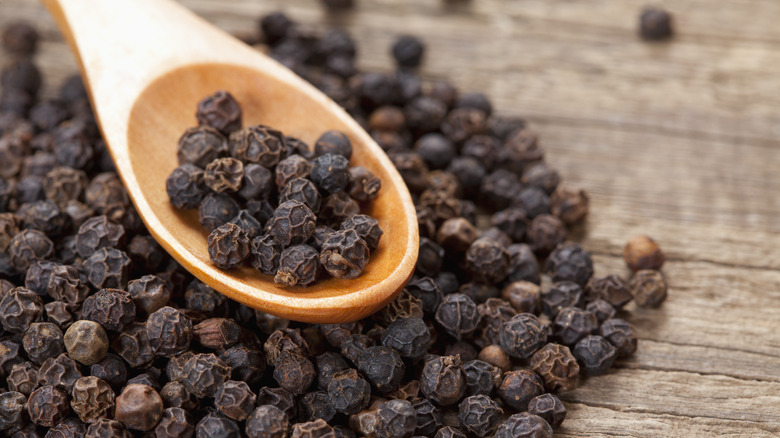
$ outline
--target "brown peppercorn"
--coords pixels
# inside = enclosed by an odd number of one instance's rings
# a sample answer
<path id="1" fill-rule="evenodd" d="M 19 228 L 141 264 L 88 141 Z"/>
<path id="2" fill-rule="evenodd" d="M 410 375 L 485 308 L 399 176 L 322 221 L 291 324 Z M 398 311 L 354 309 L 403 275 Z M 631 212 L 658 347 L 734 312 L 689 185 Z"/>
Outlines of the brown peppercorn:
<path id="1" fill-rule="evenodd" d="M 238 159 L 246 163 L 256 163 L 270 169 L 279 163 L 284 145 L 283 135 L 278 131 L 263 125 L 255 125 L 236 132 L 230 135 L 229 142 L 230 155 L 234 158 Z"/>
<path id="2" fill-rule="evenodd" d="M 533 219 L 527 233 L 527 239 L 535 253 L 542 256 L 548 254 L 559 244 L 565 240 L 567 231 L 562 221 L 554 216 L 545 214 L 541 214 Z"/>
<path id="3" fill-rule="evenodd" d="M 241 123 L 242 113 L 239 104 L 231 94 L 221 90 L 201 100 L 198 104 L 196 115 L 199 124 L 212 127 L 227 135 L 241 128 Z"/>
<path id="4" fill-rule="evenodd" d="M 191 411 L 196 410 L 199 406 L 198 399 L 186 389 L 182 383 L 178 381 L 170 381 L 164 385 L 159 392 L 165 407 L 168 408 L 174 407 L 183 409 L 187 411 Z"/>
<path id="5" fill-rule="evenodd" d="M 647 41 L 661 41 L 670 39 L 673 35 L 672 22 L 672 16 L 668 11 L 658 8 L 647 8 L 642 11 L 639 20 L 639 33 L 641 38 Z"/>
<path id="6" fill-rule="evenodd" d="M 227 348 L 236 343 L 239 339 L 241 332 L 241 328 L 233 319 L 217 318 L 211 318 L 203 321 L 194 326 L 193 331 L 194 338 L 200 345 L 213 350 L 222 350 Z"/>
<path id="7" fill-rule="evenodd" d="M 82 376 L 79 366 L 73 359 L 69 358 L 67 354 L 63 353 L 56 357 L 49 358 L 41 364 L 38 374 L 41 385 L 50 385 L 62 389 L 69 393 L 75 381 Z"/>
<path id="8" fill-rule="evenodd" d="M 599 278 L 591 278 L 585 287 L 585 300 L 590 302 L 597 299 L 601 299 L 612 305 L 615 309 L 620 310 L 632 299 L 632 294 L 622 279 L 614 274 Z"/>
<path id="9" fill-rule="evenodd" d="M 316 376 L 316 371 L 312 362 L 305 357 L 297 353 L 288 351 L 282 351 L 275 363 L 275 367 L 273 373 L 273 377 L 281 387 L 286 389 L 292 393 L 298 395 L 305 393 L 308 388 L 313 382 Z"/>
<path id="10" fill-rule="evenodd" d="M 617 349 L 618 357 L 627 357 L 632 355 L 637 349 L 637 337 L 633 326 L 623 319 L 613 318 L 605 321 L 601 326 L 600 331 L 600 335 L 609 341 Z"/>
<path id="11" fill-rule="evenodd" d="M 121 388 L 127 382 L 127 368 L 124 361 L 119 356 L 109 353 L 99 362 L 91 366 L 89 373 L 93 376 L 97 377 L 107 382 L 115 389 Z"/>
<path id="12" fill-rule="evenodd" d="M 648 269 L 659 270 L 662 266 L 665 260 L 665 256 L 658 243 L 648 236 L 638 236 L 629 240 L 626 244 L 623 251 L 623 257 L 628 267 L 635 272 L 641 270 Z"/>
<path id="13" fill-rule="evenodd" d="M 145 324 L 146 336 L 149 344 L 157 356 L 166 357 L 170 358 L 189 349 L 193 334 L 192 322 L 189 317 L 178 310 L 169 306 L 165 306 L 152 313 L 148 318 Z"/>
<path id="14" fill-rule="evenodd" d="M 379 312 L 375 315 L 382 323 L 389 324 L 398 319 L 405 318 L 423 318 L 423 305 L 420 299 L 411 294 L 407 289 L 403 289 L 399 295 Z"/>
<path id="15" fill-rule="evenodd" d="M 86 319 L 94 321 L 103 326 L 106 330 L 117 331 L 122 331 L 124 327 L 132 322 L 135 317 L 135 306 L 129 294 L 123 290 L 107 288 L 101 290 L 87 298 L 84 303 L 82 309 L 82 319 Z"/>
<path id="16" fill-rule="evenodd" d="M 531 357 L 530 364 L 531 368 L 541 377 L 547 390 L 554 392 L 571 390 L 575 387 L 580 368 L 568 347 L 559 344 L 549 343 L 539 350 Z"/>
<path id="17" fill-rule="evenodd" d="M 542 294 L 542 305 L 545 313 L 552 318 L 558 315 L 561 309 L 567 307 L 576 307 L 582 305 L 583 297 L 583 291 L 579 284 L 569 281 L 560 281 L 553 284 L 550 289 Z"/>
<path id="18" fill-rule="evenodd" d="M 59 327 L 52 323 L 44 322 L 46 323 L 32 323 L 26 331 L 22 339 L 22 344 L 29 359 L 38 364 L 42 363 L 49 358 L 58 356 L 65 351 L 65 347 L 63 339 L 63 334 Z"/>
<path id="19" fill-rule="evenodd" d="M 71 394 L 72 395 L 71 406 L 73 410 L 83 422 L 90 423 L 94 422 L 99 418 L 110 418 L 113 414 L 115 403 L 115 395 L 109 384 L 101 379 L 93 376 L 80 377 L 74 384 Z"/>
<path id="20" fill-rule="evenodd" d="M 403 179 L 410 191 L 418 193 L 426 189 L 427 187 L 428 168 L 423 159 L 419 154 L 412 152 L 397 152 L 390 154 L 391 160 Z"/>
<path id="21" fill-rule="evenodd" d="M 6 381 L 9 390 L 18 392 L 28 396 L 38 387 L 39 382 L 36 367 L 30 362 L 23 362 L 21 363 L 13 364 L 7 374 Z"/>
<path id="22" fill-rule="evenodd" d="M 546 269 L 552 275 L 553 281 L 572 281 L 584 287 L 593 274 L 593 264 L 590 254 L 582 248 L 579 244 L 572 242 L 565 242 L 556 246 L 554 250 L 549 256 L 546 263 Z"/>
<path id="23" fill-rule="evenodd" d="M 542 417 L 552 428 L 559 428 L 566 416 L 567 411 L 565 407 L 558 397 L 553 394 L 547 393 L 536 397 L 530 401 L 528 408 L 528 413 Z"/>
<path id="24" fill-rule="evenodd" d="M 475 342 L 480 345 L 485 346 L 499 343 L 500 333 L 501 328 L 505 322 L 511 319 L 517 313 L 508 302 L 497 298 L 489 298 L 483 303 L 477 306 L 478 312 L 481 318 L 481 322 L 479 330 L 479 337 Z"/>
<path id="25" fill-rule="evenodd" d="M 352 166 L 349 170 L 349 181 L 346 190 L 350 197 L 359 202 L 368 202 L 374 200 L 378 195 L 381 188 L 381 180 L 371 172 L 365 168 L 360 166 Z"/>
<path id="26" fill-rule="evenodd" d="M 187 359 L 181 372 L 181 381 L 189 392 L 200 398 L 209 397 L 213 397 L 218 387 L 230 378 L 231 368 L 215 355 L 210 353 L 208 354 L 196 354 Z"/>
<path id="27" fill-rule="evenodd" d="M 249 238 L 245 230 L 233 223 L 227 223 L 218 227 L 211 232 L 208 237 L 208 250 L 210 259 L 213 264 L 222 269 L 233 269 L 242 263 L 249 256 Z"/>
<path id="28" fill-rule="evenodd" d="M 32 55 L 36 52 L 39 36 L 37 30 L 31 25 L 25 22 L 18 21 L 8 24 L 3 32 L 2 39 L 3 45 L 6 50 L 14 55 L 23 56 L 28 56 Z"/>
<path id="29" fill-rule="evenodd" d="M 536 415 L 531 414 L 527 412 L 515 414 L 506 419 L 497 429 L 494 438 L 553 438 L 553 433 L 552 427 L 542 418 Z"/>
<path id="30" fill-rule="evenodd" d="M 65 392 L 50 385 L 46 385 L 35 390 L 30 396 L 27 402 L 28 413 L 30 419 L 34 424 L 45 427 L 53 427 L 65 418 L 68 414 L 70 410 L 68 398 Z"/>
<path id="31" fill-rule="evenodd" d="M 229 192 L 236 192 L 240 189 L 244 175 L 244 165 L 240 160 L 229 157 L 215 159 L 206 166 L 203 178 L 205 184 L 213 191 L 218 193 Z"/>
<path id="32" fill-rule="evenodd" d="M 477 238 L 477 233 L 473 224 L 464 218 L 458 217 L 444 221 L 438 231 L 437 236 L 437 242 L 446 250 L 457 252 L 465 252 Z"/>
<path id="33" fill-rule="evenodd" d="M 290 438 L 338 438 L 333 428 L 322 419 L 316 419 L 316 420 L 308 422 L 293 424 Z"/>
<path id="34" fill-rule="evenodd" d="M 275 241 L 285 247 L 292 245 L 304 243 L 313 233 L 315 228 L 316 218 L 310 208 L 304 204 L 295 200 L 292 200 L 281 203 L 275 211 L 273 217 L 268 225 L 269 233 L 273 236 Z"/>
<path id="35" fill-rule="evenodd" d="M 573 346 L 581 339 L 595 332 L 598 328 L 598 322 L 596 318 L 592 313 L 580 308 L 572 307 L 565 307 L 560 310 L 553 323 L 553 336 L 564 345 Z"/>
<path id="36" fill-rule="evenodd" d="M 8 251 L 10 257 L 10 261 L 14 268 L 22 272 L 27 270 L 31 264 L 36 261 L 50 258 L 54 252 L 54 245 L 50 239 L 43 233 L 37 230 L 24 229 L 11 239 Z"/>
<path id="37" fill-rule="evenodd" d="M 585 306 L 585 310 L 589 311 L 595 315 L 599 323 L 600 324 L 609 319 L 613 318 L 616 314 L 616 310 L 611 304 L 604 300 L 600 299 L 595 300 L 590 302 Z"/>
<path id="38" fill-rule="evenodd" d="M 337 230 L 341 223 L 345 220 L 359 213 L 361 208 L 356 201 L 350 197 L 347 193 L 342 191 L 337 193 L 332 194 L 324 198 L 319 213 L 321 220 L 325 220 L 325 224 Z"/>
<path id="39" fill-rule="evenodd" d="M 131 261 L 127 254 L 123 251 L 113 248 L 101 248 L 84 261 L 83 267 L 86 272 L 87 279 L 92 286 L 99 289 L 106 288 L 125 288 L 127 285 Z M 107 329 L 111 330 L 108 326 Z"/>
<path id="40" fill-rule="evenodd" d="M 572 226 L 582 221 L 588 213 L 589 207 L 589 198 L 584 190 L 577 190 L 560 187 L 551 195 L 551 211 L 553 215 L 559 218 L 562 222 L 568 226 Z"/>
<path id="41" fill-rule="evenodd" d="M 476 280 L 487 283 L 500 283 L 506 277 L 509 266 L 509 256 L 504 247 L 492 239 L 481 238 L 474 241 L 469 248 L 466 254 L 466 262 L 467 268 Z"/>
<path id="42" fill-rule="evenodd" d="M 362 272 L 370 256 L 370 252 L 367 244 L 358 234 L 354 229 L 347 229 L 334 232 L 323 243 L 320 255 L 320 263 L 333 277 L 351 279 L 357 278 Z"/>
<path id="43" fill-rule="evenodd" d="M 73 359 L 85 365 L 92 365 L 102 360 L 105 356 L 109 347 L 109 340 L 105 331 L 101 325 L 93 321 L 87 320 L 80 320 L 73 323 L 67 330 L 64 337 L 64 344 L 69 356 Z"/>
<path id="44" fill-rule="evenodd" d="M 84 438 L 132 438 L 132 433 L 126 429 L 124 425 L 120 422 L 115 420 L 104 418 L 100 418 L 88 425 Z"/>
<path id="45" fill-rule="evenodd" d="M 640 307 L 659 307 L 667 297 L 667 285 L 662 275 L 659 271 L 650 269 L 644 269 L 635 272 L 629 283 L 627 290 L 630 290 L 630 296 L 632 296 Z"/>
<path id="46" fill-rule="evenodd" d="M 127 290 L 136 306 L 137 312 L 142 312 L 147 315 L 151 314 L 160 308 L 166 305 L 171 296 L 171 292 L 166 283 L 159 277 L 155 275 L 146 275 L 138 279 L 129 281 Z"/>
<path id="47" fill-rule="evenodd" d="M 541 291 L 538 285 L 528 281 L 514 281 L 505 287 L 501 291 L 502 298 L 510 303 L 517 313 L 524 313 L 539 314 L 541 303 Z"/>
<path id="48" fill-rule="evenodd" d="M 227 139 L 217 130 L 209 126 L 200 126 L 196 127 L 188 128 L 180 138 L 177 147 L 177 156 L 179 165 L 192 164 L 200 168 L 204 168 L 216 159 L 226 154 L 228 149 L 227 144 Z"/>
<path id="49" fill-rule="evenodd" d="M 295 245 L 287 248 L 282 252 L 280 257 L 279 268 L 274 278 L 274 282 L 288 286 L 306 286 L 315 281 L 319 270 L 320 261 L 320 255 L 311 247 L 307 245 Z"/>
<path id="50" fill-rule="evenodd" d="M 540 320 L 532 314 L 526 313 L 521 313 L 513 317 L 502 325 L 500 332 L 500 346 L 511 356 L 522 359 L 528 359 L 546 342 L 547 338 L 546 332 Z"/>
<path id="51" fill-rule="evenodd" d="M 519 370 L 505 373 L 503 380 L 497 389 L 497 393 L 506 404 L 515 410 L 521 412 L 526 410 L 530 401 L 535 397 L 544 393 L 545 388 L 542 379 L 534 371 L 528 370 Z"/>
<path id="52" fill-rule="evenodd" d="M 420 389 L 425 396 L 442 406 L 452 405 L 458 402 L 464 396 L 466 389 L 466 377 L 462 367 L 462 362 L 458 356 L 443 356 L 426 362 L 423 368 L 420 380 Z"/>
<path id="53" fill-rule="evenodd" d="M 156 438 L 191 438 L 195 433 L 195 429 L 191 415 L 184 409 L 177 407 L 169 407 L 164 410 L 162 417 L 154 430 L 154 434 Z"/>
<path id="54" fill-rule="evenodd" d="M 289 422 L 288 417 L 283 411 L 272 405 L 259 405 L 247 418 L 245 431 L 249 438 L 286 438 L 289 427 Z"/>
<path id="55" fill-rule="evenodd" d="M 128 326 L 113 339 L 111 346 L 114 351 L 132 367 L 142 368 L 148 365 L 154 360 L 155 356 L 154 352 L 147 338 L 145 324 L 141 323 L 134 323 Z"/>
<path id="56" fill-rule="evenodd" d="M 155 427 L 160 420 L 164 409 L 162 400 L 159 395 L 152 387 L 141 384 L 128 384 L 116 399 L 116 419 L 121 422 L 129 429 L 144 431 L 150 430 Z"/>
<path id="57" fill-rule="evenodd" d="M 254 408 L 256 397 L 249 387 L 246 382 L 242 382 L 230 380 L 221 385 L 217 390 L 215 395 L 214 404 L 218 411 L 228 417 L 238 421 L 245 421 Z"/>
<path id="58" fill-rule="evenodd" d="M 497 367 L 502 371 L 505 372 L 509 371 L 512 367 L 511 357 L 498 345 L 488 345 L 481 350 L 478 355 L 478 359 Z"/>

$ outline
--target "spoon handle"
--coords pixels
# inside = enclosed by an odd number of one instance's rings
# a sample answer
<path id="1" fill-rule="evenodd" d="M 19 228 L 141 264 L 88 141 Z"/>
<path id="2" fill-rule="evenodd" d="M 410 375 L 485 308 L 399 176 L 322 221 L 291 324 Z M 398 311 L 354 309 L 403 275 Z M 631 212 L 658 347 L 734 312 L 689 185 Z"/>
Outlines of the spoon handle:
<path id="1" fill-rule="evenodd" d="M 172 0 L 143 0 L 121 1 L 93 0 L 41 0 L 51 13 L 76 56 L 105 136 L 110 140 L 126 136 L 126 121 L 136 99 L 152 81 L 163 74 L 179 67 L 201 62 L 217 62 L 235 58 L 237 53 L 245 53 L 257 60 L 257 53 Z M 111 142 L 112 153 L 117 161 L 126 158 L 118 142 Z"/>

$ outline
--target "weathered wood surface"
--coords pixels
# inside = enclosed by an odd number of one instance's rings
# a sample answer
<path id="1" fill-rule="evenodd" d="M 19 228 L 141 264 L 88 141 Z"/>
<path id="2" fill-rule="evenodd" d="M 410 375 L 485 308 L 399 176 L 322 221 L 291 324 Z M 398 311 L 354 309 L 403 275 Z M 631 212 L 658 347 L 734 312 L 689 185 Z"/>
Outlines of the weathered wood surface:
<path id="1" fill-rule="evenodd" d="M 314 0 L 185 0 L 185 4 L 229 32 L 253 31 L 257 15 L 281 8 L 300 21 L 321 28 L 327 23 L 344 26 L 358 38 L 363 68 L 390 70 L 388 46 L 399 32 L 424 36 L 429 45 L 423 76 L 453 79 L 463 89 L 488 91 L 499 112 L 527 117 L 548 151 L 548 160 L 560 170 L 568 183 L 586 188 L 592 196 L 592 213 L 582 233 L 584 245 L 596 254 L 597 273 L 627 273 L 619 254 L 626 239 L 641 232 L 659 239 L 669 259 L 663 270 L 670 283 L 670 297 L 660 310 L 628 309 L 641 338 L 639 352 L 607 376 L 587 380 L 565 396 L 570 415 L 557 437 L 639 437 L 780 436 L 780 118 L 780 27 L 776 26 L 780 3 L 775 0 L 736 0 L 715 5 L 709 0 L 659 1 L 675 13 L 678 34 L 672 43 L 649 45 L 636 39 L 636 16 L 645 2 L 622 0 L 478 0 L 448 8 L 439 0 L 359 0 L 359 9 L 346 15 L 328 16 Z M 75 64 L 45 11 L 34 0 L 0 0 L 0 25 L 17 18 L 40 20 L 45 35 L 39 62 L 48 75 L 46 91 L 51 96 L 64 76 L 74 71 Z"/>

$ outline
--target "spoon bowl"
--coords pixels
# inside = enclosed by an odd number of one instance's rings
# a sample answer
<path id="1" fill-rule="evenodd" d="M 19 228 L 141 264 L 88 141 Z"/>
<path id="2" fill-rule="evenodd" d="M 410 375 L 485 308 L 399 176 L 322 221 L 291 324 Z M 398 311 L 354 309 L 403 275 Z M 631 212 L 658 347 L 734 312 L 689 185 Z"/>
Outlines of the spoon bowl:
<path id="1" fill-rule="evenodd" d="M 367 133 L 335 103 L 283 66 L 220 31 L 170 0 L 135 0 L 131 2 L 107 2 L 91 0 L 44 0 L 78 57 L 102 132 L 118 171 L 140 216 L 161 246 L 194 276 L 232 299 L 262 311 L 293 320 L 320 323 L 333 323 L 360 319 L 382 308 L 403 288 L 413 272 L 418 248 L 416 214 L 408 189 L 388 158 Z M 364 166 L 382 180 L 382 190 L 365 212 L 377 218 L 384 235 L 361 276 L 354 280 L 328 279 L 307 287 L 280 287 L 272 278 L 246 266 L 227 271 L 212 266 L 207 251 L 207 232 L 199 225 L 197 210 L 179 211 L 169 203 L 164 181 L 177 165 L 176 148 L 179 137 L 188 128 L 196 125 L 195 110 L 200 99 L 218 90 L 230 91 L 242 107 L 244 125 L 265 124 L 311 144 L 325 131 L 335 129 L 346 133 L 354 145 L 351 164 Z M 138 35 L 129 42 L 127 35 Z"/>

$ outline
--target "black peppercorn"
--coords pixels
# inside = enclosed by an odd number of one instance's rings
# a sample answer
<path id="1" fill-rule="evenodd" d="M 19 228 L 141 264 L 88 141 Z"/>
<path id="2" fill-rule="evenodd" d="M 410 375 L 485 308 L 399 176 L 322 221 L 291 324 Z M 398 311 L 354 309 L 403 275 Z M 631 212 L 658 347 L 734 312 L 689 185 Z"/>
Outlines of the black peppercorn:
<path id="1" fill-rule="evenodd" d="M 237 215 L 240 209 L 238 203 L 231 197 L 225 194 L 221 194 L 211 193 L 204 197 L 199 206 L 199 222 L 207 232 L 211 232 L 218 227 L 227 223 Z"/>
<path id="2" fill-rule="evenodd" d="M 176 208 L 183 209 L 197 208 L 208 193 L 208 189 L 203 178 L 203 170 L 192 164 L 185 163 L 174 169 L 166 180 L 166 191 L 168 195 L 170 203 Z"/>
<path id="3" fill-rule="evenodd" d="M 617 349 L 618 357 L 627 357 L 633 354 L 637 348 L 637 338 L 633 326 L 623 319 L 613 318 L 603 322 L 600 329 L 600 335 L 609 341 Z"/>
<path id="4" fill-rule="evenodd" d="M 59 327 L 54 324 L 46 322 L 30 324 L 22 339 L 22 344 L 27 355 L 30 360 L 38 364 L 42 363 L 49 358 L 58 356 L 65 351 L 65 344 L 63 338 L 63 334 Z"/>
<path id="5" fill-rule="evenodd" d="M 395 399 L 384 402 L 378 406 L 377 419 L 375 430 L 377 438 L 411 438 L 415 431 L 417 426 L 417 413 L 412 404 L 406 400 Z"/>
<path id="6" fill-rule="evenodd" d="M 240 106 L 232 95 L 225 91 L 218 91 L 213 94 L 201 100 L 198 104 L 196 116 L 199 124 L 212 127 L 227 135 L 241 128 L 241 122 L 242 114 Z"/>
<path id="7" fill-rule="evenodd" d="M 646 269 L 637 271 L 631 279 L 628 286 L 635 301 L 641 307 L 650 307 L 652 308 L 659 307 L 667 297 L 667 285 L 661 273 L 655 270 Z"/>
<path id="8" fill-rule="evenodd" d="M 582 375 L 588 377 L 603 375 L 607 373 L 614 363 L 617 358 L 617 349 L 609 342 L 601 336 L 592 335 L 584 338 L 575 345 L 572 353 L 581 365 L 580 370 Z"/>
<path id="9" fill-rule="evenodd" d="M 89 374 L 99 378 L 107 382 L 115 389 L 123 387 L 127 380 L 127 368 L 123 360 L 115 354 L 107 353 L 102 360 L 92 365 L 89 370 Z"/>
<path id="10" fill-rule="evenodd" d="M 647 41 L 661 41 L 670 39 L 673 35 L 672 22 L 672 16 L 668 11 L 658 8 L 645 8 L 642 12 L 639 18 L 639 33 L 641 38 Z"/>
<path id="11" fill-rule="evenodd" d="M 145 324 L 146 336 L 149 344 L 157 356 L 168 357 L 172 357 L 189 349 L 193 334 L 193 328 L 191 319 L 178 310 L 169 306 L 165 306 L 152 313 L 148 318 Z"/>
<path id="12" fill-rule="evenodd" d="M 207 397 L 213 397 L 219 386 L 229 379 L 231 371 L 230 367 L 213 354 L 195 354 L 186 360 L 181 371 L 181 382 L 188 391 L 200 398 Z"/>
<path id="13" fill-rule="evenodd" d="M 0 430 L 8 434 L 12 433 L 21 427 L 24 423 L 23 416 L 27 399 L 24 394 L 13 391 L 5 391 L 0 396 Z"/>
<path id="14" fill-rule="evenodd" d="M 441 303 L 436 310 L 435 319 L 449 334 L 459 340 L 463 337 L 475 331 L 480 321 L 480 315 L 477 310 L 477 306 L 471 298 L 464 294 L 456 293 L 445 296 Z"/>
<path id="15" fill-rule="evenodd" d="M 599 324 L 601 324 L 605 321 L 614 317 L 616 313 L 616 309 L 611 304 L 604 300 L 600 299 L 595 300 L 590 302 L 585 306 L 585 310 L 589 311 L 595 315 L 597 319 Z"/>
<path id="16" fill-rule="evenodd" d="M 264 274 L 271 275 L 275 275 L 278 268 L 282 250 L 282 246 L 275 241 L 272 235 L 266 233 L 266 235 L 255 237 L 251 242 L 249 259 L 252 266 Z"/>
<path id="17" fill-rule="evenodd" d="M 143 367 L 150 364 L 155 358 L 154 352 L 148 342 L 144 323 L 133 323 L 127 327 L 113 339 L 111 346 L 114 351 L 132 367 Z"/>
<path id="18" fill-rule="evenodd" d="M 575 307 L 565 307 L 560 310 L 553 323 L 553 336 L 563 344 L 572 347 L 581 339 L 595 332 L 598 328 L 598 322 L 595 316 L 591 312 Z"/>
<path id="19" fill-rule="evenodd" d="M 10 367 L 10 371 L 7 373 L 6 382 L 10 391 L 16 391 L 28 396 L 38 387 L 38 383 L 37 368 L 30 362 L 15 363 Z"/>
<path id="20" fill-rule="evenodd" d="M 529 313 L 539 315 L 541 304 L 541 290 L 538 285 L 528 281 L 519 280 L 508 284 L 501 292 L 501 297 L 510 303 L 517 313 Z"/>
<path id="21" fill-rule="evenodd" d="M 240 426 L 236 421 L 224 416 L 216 411 L 209 411 L 198 423 L 197 422 L 195 436 L 198 437 L 241 438 Z"/>
<path id="22" fill-rule="evenodd" d="M 546 393 L 536 397 L 530 401 L 528 408 L 528 413 L 541 417 L 553 428 L 558 428 L 565 419 L 567 411 L 565 407 L 558 397 L 553 394 Z"/>
<path id="23" fill-rule="evenodd" d="M 561 309 L 567 307 L 582 306 L 583 294 L 582 288 L 578 284 L 571 281 L 560 281 L 553 284 L 550 289 L 542 294 L 542 305 L 545 313 L 552 318 L 558 315 Z"/>
<path id="24" fill-rule="evenodd" d="M 146 275 L 138 279 L 129 281 L 127 290 L 136 306 L 136 313 L 142 312 L 148 315 L 152 313 L 167 304 L 171 296 L 171 292 L 166 283 L 160 277 L 153 275 Z"/>
<path id="25" fill-rule="evenodd" d="M 360 202 L 366 202 L 374 200 L 378 195 L 381 188 L 381 180 L 371 172 L 365 168 L 360 166 L 352 166 L 349 170 L 349 182 L 346 189 L 350 197 Z"/>
<path id="26" fill-rule="evenodd" d="M 550 391 L 565 391 L 573 389 L 576 384 L 577 377 L 579 373 L 579 367 L 576 360 L 571 353 L 568 347 L 559 344 L 549 343 L 539 350 L 531 357 L 530 366 L 543 380 L 546 388 Z"/>
<path id="27" fill-rule="evenodd" d="M 129 256 L 123 251 L 113 248 L 101 248 L 84 261 L 83 266 L 88 282 L 94 287 L 99 289 L 108 288 L 125 288 L 127 284 L 131 262 Z M 88 299 L 84 305 L 86 307 Z"/>
<path id="28" fill-rule="evenodd" d="M 175 438 L 179 437 L 186 438 L 191 438 L 194 434 L 195 428 L 192 424 L 192 419 L 190 414 L 184 409 L 176 407 L 169 407 L 164 410 L 161 418 L 154 430 L 154 433 L 157 438 Z"/>
<path id="29" fill-rule="evenodd" d="M 98 323 L 108 330 L 115 331 L 120 331 L 134 320 L 136 312 L 135 305 L 127 292 L 117 289 L 106 288 L 100 290 L 86 299 L 82 308 L 82 319 L 86 319 L 94 321 Z"/>
<path id="30" fill-rule="evenodd" d="M 420 388 L 423 393 L 428 398 L 443 406 L 451 405 L 456 403 L 464 396 L 466 389 L 466 377 L 462 367 L 462 362 L 458 356 L 443 356 L 426 362 L 423 368 L 420 380 Z"/>
<path id="31" fill-rule="evenodd" d="M 41 298 L 32 291 L 23 287 L 16 287 L 7 292 L 0 300 L 0 323 L 5 330 L 9 332 L 19 334 L 24 333 L 31 324 L 40 320 L 43 313 L 43 304 Z"/>
<path id="32" fill-rule="evenodd" d="M 327 390 L 330 402 L 337 412 L 349 415 L 354 414 L 367 407 L 369 403 L 369 398 L 371 393 L 369 383 L 354 369 L 349 369 L 335 373 L 331 378 Z"/>
<path id="33" fill-rule="evenodd" d="M 605 277 L 597 278 L 591 278 L 585 286 L 585 297 L 586 301 L 592 301 L 598 299 L 602 299 L 610 304 L 618 310 L 622 308 L 632 299 L 632 295 L 625 283 L 621 278 L 613 274 Z"/>
<path id="34" fill-rule="evenodd" d="M 36 52 L 39 36 L 37 30 L 30 24 L 23 22 L 14 22 L 7 25 L 2 36 L 3 47 L 9 52 L 15 55 L 24 56 L 30 56 Z"/>
<path id="35" fill-rule="evenodd" d="M 512 415 L 499 426 L 496 431 L 495 438 L 552 438 L 553 434 L 552 427 L 542 418 L 536 415 L 531 414 L 527 412 Z"/>
<path id="36" fill-rule="evenodd" d="M 217 130 L 209 126 L 199 126 L 187 129 L 183 135 L 179 139 L 177 147 L 177 157 L 179 165 L 190 164 L 202 169 L 218 158 L 227 154 L 227 139 Z"/>
<path id="37" fill-rule="evenodd" d="M 307 245 L 295 245 L 285 249 L 280 256 L 279 267 L 274 278 L 274 282 L 288 286 L 305 286 L 315 281 L 319 269 L 320 261 L 320 255 L 311 247 Z"/>
<path id="38" fill-rule="evenodd" d="M 37 389 L 32 393 L 27 401 L 27 407 L 30 420 L 37 425 L 45 427 L 53 427 L 67 416 L 70 410 L 68 398 L 65 392 L 50 385 L 46 385 Z"/>
<path id="39" fill-rule="evenodd" d="M 233 223 L 227 223 L 214 229 L 208 236 L 208 249 L 210 260 L 218 267 L 222 269 L 233 269 L 242 263 L 249 256 L 249 237 L 244 229 Z"/>
<path id="40" fill-rule="evenodd" d="M 509 265 L 509 256 L 504 247 L 492 239 L 480 238 L 473 242 L 466 253 L 466 262 L 467 268 L 476 280 L 487 283 L 500 283 L 507 276 Z"/>
<path id="41" fill-rule="evenodd" d="M 483 437 L 492 435 L 501 422 L 503 415 L 503 410 L 489 397 L 482 394 L 466 397 L 459 405 L 459 416 L 460 424 L 468 431 L 476 436 Z"/>
<path id="42" fill-rule="evenodd" d="M 320 256 L 320 263 L 333 277 L 340 278 L 353 279 L 359 276 L 362 272 L 368 260 L 370 254 L 368 246 L 353 228 L 339 231 L 330 234 L 323 244 Z"/>
<path id="43" fill-rule="evenodd" d="M 532 314 L 526 313 L 521 313 L 513 317 L 502 326 L 499 336 L 501 347 L 511 356 L 522 359 L 529 359 L 537 350 L 543 346 L 547 339 L 547 334 L 542 324 L 537 317 Z"/>
<path id="44" fill-rule="evenodd" d="M 297 395 L 305 393 L 308 388 L 314 381 L 316 374 L 314 366 L 310 360 L 296 352 L 282 351 L 279 355 L 274 364 L 273 376 L 279 385 L 292 393 Z"/>
<path id="45" fill-rule="evenodd" d="M 554 281 L 573 281 L 581 286 L 585 285 L 593 274 L 593 264 L 589 253 L 582 248 L 579 244 L 572 242 L 566 242 L 557 246 L 550 255 L 546 263 L 547 271 L 551 273 Z"/>
<path id="46" fill-rule="evenodd" d="M 427 351 L 430 345 L 431 339 L 430 333 L 423 320 L 419 318 L 401 318 L 394 321 L 386 329 L 382 338 L 382 344 L 387 347 L 397 350 L 402 357 L 417 359 L 422 357 Z"/>
<path id="47" fill-rule="evenodd" d="M 574 225 L 582 221 L 588 213 L 589 205 L 589 199 L 585 191 L 569 189 L 564 187 L 559 187 L 551 196 L 551 210 L 552 214 L 559 218 L 562 222 L 568 226 Z"/>
<path id="48" fill-rule="evenodd" d="M 357 359 L 357 364 L 358 368 L 368 381 L 381 392 L 386 393 L 394 391 L 399 387 L 405 371 L 405 366 L 398 352 L 391 348 L 383 346 L 373 346 L 365 349 L 360 353 Z"/>
<path id="49" fill-rule="evenodd" d="M 282 203 L 276 209 L 268 226 L 269 233 L 273 236 L 274 240 L 283 246 L 286 247 L 303 243 L 311 237 L 315 228 L 316 218 L 310 208 L 304 204 L 295 200 L 291 200 Z"/>
<path id="50" fill-rule="evenodd" d="M 230 380 L 222 384 L 217 390 L 215 394 L 214 405 L 220 413 L 228 417 L 237 421 L 242 421 L 246 419 L 254 408 L 256 397 L 245 382 L 235 381 Z"/>
<path id="51" fill-rule="evenodd" d="M 71 407 L 81 420 L 87 423 L 91 423 L 95 421 L 99 418 L 107 418 L 113 415 L 115 404 L 115 394 L 108 383 L 94 376 L 80 377 L 74 384 L 72 391 Z"/>
<path id="52" fill-rule="evenodd" d="M 84 437 L 87 438 L 132 438 L 132 434 L 127 430 L 121 422 L 115 420 L 103 418 L 99 418 L 93 423 L 89 424 L 86 430 Z"/>
<path id="53" fill-rule="evenodd" d="M 287 416 L 283 411 L 272 405 L 260 405 L 247 417 L 245 432 L 251 438 L 286 438 L 289 427 L 289 421 Z"/>

